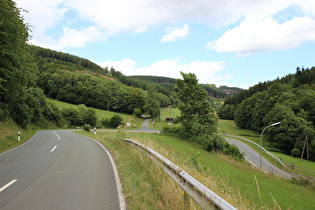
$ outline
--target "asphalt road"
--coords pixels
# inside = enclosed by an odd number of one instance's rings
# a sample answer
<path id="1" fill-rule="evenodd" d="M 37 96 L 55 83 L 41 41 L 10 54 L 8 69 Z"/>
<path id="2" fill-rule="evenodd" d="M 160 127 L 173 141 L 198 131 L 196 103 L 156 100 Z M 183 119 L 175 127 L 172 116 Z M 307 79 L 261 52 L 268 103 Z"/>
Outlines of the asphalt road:
<path id="1" fill-rule="evenodd" d="M 70 131 L 61 131 L 39 131 L 31 140 L 19 147 L 4 153 L 0 154 L 0 209 L 87 209 L 120 209 L 119 200 L 115 176 L 112 164 L 107 154 L 99 144 L 88 138 L 75 134 Z"/>
<path id="2" fill-rule="evenodd" d="M 257 168 L 261 167 L 260 166 L 260 154 L 257 153 L 252 149 L 244 143 L 240 141 L 233 139 L 225 137 L 225 138 L 227 142 L 236 146 L 240 149 L 241 152 L 244 152 L 246 158 L 249 162 Z M 288 173 L 284 171 L 281 170 L 273 165 L 263 158 L 262 159 L 262 169 L 267 172 L 270 173 L 272 173 L 283 177 L 287 179 L 289 179 L 293 176 Z"/>
<path id="3" fill-rule="evenodd" d="M 127 132 L 142 133 L 140 132 L 145 133 L 161 133 L 161 131 L 153 129 L 152 130 L 149 126 L 150 119 L 146 118 L 145 119 L 140 128 L 140 129 L 135 130 L 131 130 L 127 129 L 125 131 Z M 119 130 L 116 129 L 101 129 L 97 130 L 97 132 L 100 131 L 106 131 L 115 132 Z"/>

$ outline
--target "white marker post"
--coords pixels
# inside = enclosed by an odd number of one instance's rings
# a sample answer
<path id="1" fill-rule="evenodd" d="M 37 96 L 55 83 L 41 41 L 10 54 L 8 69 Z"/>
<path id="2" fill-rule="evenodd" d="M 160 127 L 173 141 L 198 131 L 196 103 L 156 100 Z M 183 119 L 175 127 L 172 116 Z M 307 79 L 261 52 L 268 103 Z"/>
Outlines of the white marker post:
<path id="1" fill-rule="evenodd" d="M 96 135 L 96 127 L 94 127 L 94 135 Z"/>
<path id="2" fill-rule="evenodd" d="M 20 142 L 20 132 L 18 132 L 18 142 Z"/>

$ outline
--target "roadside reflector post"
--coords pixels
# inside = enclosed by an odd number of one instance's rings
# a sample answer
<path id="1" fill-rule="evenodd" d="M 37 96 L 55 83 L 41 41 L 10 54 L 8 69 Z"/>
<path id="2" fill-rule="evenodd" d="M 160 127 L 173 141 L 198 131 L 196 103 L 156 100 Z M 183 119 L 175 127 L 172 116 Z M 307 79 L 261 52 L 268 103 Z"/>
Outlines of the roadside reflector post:
<path id="1" fill-rule="evenodd" d="M 20 142 L 20 130 L 18 133 L 18 142 Z"/>
<path id="2" fill-rule="evenodd" d="M 94 135 L 96 135 L 96 127 L 94 127 Z"/>

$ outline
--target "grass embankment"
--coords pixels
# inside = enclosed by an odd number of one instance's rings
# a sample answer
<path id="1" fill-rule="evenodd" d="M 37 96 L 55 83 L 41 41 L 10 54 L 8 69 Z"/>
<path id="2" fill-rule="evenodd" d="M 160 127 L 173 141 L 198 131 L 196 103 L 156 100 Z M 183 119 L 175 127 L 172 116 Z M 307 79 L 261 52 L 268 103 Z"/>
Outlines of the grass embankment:
<path id="1" fill-rule="evenodd" d="M 285 209 L 311 209 L 315 204 L 315 191 L 309 188 L 291 183 L 279 177 L 261 172 L 250 167 L 248 163 L 244 162 L 237 162 L 232 158 L 219 154 L 206 152 L 198 145 L 193 145 L 168 136 L 149 134 L 126 133 L 125 137 L 136 140 L 152 148 L 173 162 L 227 201 L 239 209 L 255 209 L 257 208 L 270 209 L 280 208 Z M 105 132 L 99 132 L 97 136 L 93 136 L 92 133 L 85 133 L 99 140 L 111 151 L 118 166 L 128 204 L 130 209 L 149 208 L 181 209 L 183 206 L 183 200 L 182 191 L 174 186 L 169 178 L 162 175 L 157 175 L 161 169 L 155 169 L 152 171 L 153 166 L 152 161 L 147 159 L 144 153 L 135 151 L 134 147 L 120 143 L 122 137 L 117 138 L 112 136 L 116 134 Z"/>
<path id="2" fill-rule="evenodd" d="M 29 130 L 22 129 L 15 124 L 15 123 L 11 121 L 5 122 L 1 122 L 0 120 L 0 133 L 1 131 L 0 138 L 0 153 L 11 149 L 22 144 L 28 140 L 39 130 L 41 130 L 39 128 L 27 129 Z M 20 142 L 18 142 L 18 132 L 20 132 Z"/>

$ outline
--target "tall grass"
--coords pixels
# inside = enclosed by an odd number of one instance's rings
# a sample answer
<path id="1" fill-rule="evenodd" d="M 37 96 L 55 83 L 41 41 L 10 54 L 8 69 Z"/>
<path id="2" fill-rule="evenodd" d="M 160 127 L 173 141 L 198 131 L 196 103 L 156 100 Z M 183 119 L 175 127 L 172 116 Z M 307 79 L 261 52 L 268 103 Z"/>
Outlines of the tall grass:
<path id="1" fill-rule="evenodd" d="M 28 140 L 40 129 L 38 128 L 34 128 L 26 130 L 27 129 L 23 129 L 16 125 L 17 124 L 9 120 L 6 122 L 1 122 L 0 120 L 0 133 L 1 131 L 0 138 L 0 153 L 6 151 L 26 142 Z M 20 142 L 18 142 L 18 133 L 19 131 L 21 135 L 20 138 Z"/>
<path id="2" fill-rule="evenodd" d="M 184 201 L 183 191 L 165 172 L 142 152 L 135 147 L 125 144 L 122 139 L 124 134 L 120 133 L 100 132 L 95 137 L 92 133 L 80 132 L 79 133 L 90 136 L 98 140 L 103 144 L 104 144 L 114 157 L 120 176 L 128 209 L 185 209 L 188 205 L 190 209 L 201 209 L 192 199 L 188 199 L 188 204 Z"/>

